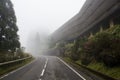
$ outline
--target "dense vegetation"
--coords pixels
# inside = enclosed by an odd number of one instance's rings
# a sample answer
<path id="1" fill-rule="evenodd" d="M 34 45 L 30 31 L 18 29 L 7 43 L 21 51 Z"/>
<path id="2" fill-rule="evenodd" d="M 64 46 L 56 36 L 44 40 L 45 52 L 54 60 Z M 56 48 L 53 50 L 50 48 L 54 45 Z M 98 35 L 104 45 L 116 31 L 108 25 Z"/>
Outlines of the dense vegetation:
<path id="1" fill-rule="evenodd" d="M 18 33 L 18 28 L 16 24 L 16 17 L 14 12 L 13 5 L 10 0 L 0 0 L 0 62 L 11 60 L 22 57 L 24 55 L 21 55 L 21 52 L 22 48 L 20 48 L 19 35 L 18 37 L 17 31 Z"/>
<path id="2" fill-rule="evenodd" d="M 120 26 L 116 26 L 112 27 L 107 30 L 100 32 L 99 32 L 93 36 L 94 37 L 89 38 L 87 42 L 85 42 L 83 49 L 84 53 L 86 54 L 84 58 L 85 58 L 85 59 L 89 57 L 88 61 L 89 61 L 88 63 L 89 65 L 89 62 L 94 61 L 101 62 L 105 64 L 106 66 L 110 67 L 119 66 L 120 64 L 119 65 L 120 61 Z M 82 62 L 84 62 L 83 60 Z"/>
<path id="3" fill-rule="evenodd" d="M 119 79 L 120 73 L 119 74 L 120 68 L 119 69 L 120 65 L 120 34 L 120 25 L 116 25 L 113 27 L 108 28 L 110 29 L 105 30 L 101 29 L 100 31 L 93 35 L 92 33 L 89 37 L 84 37 L 73 40 L 75 41 L 65 42 L 59 43 L 59 45 L 57 45 L 57 48 L 59 48 L 60 55 L 65 58 L 65 57 L 70 59 L 74 62 L 78 64 L 83 65 L 92 69 L 96 70 L 112 77 L 117 78 Z M 61 49 L 63 49 L 62 53 L 61 51 L 60 53 Z"/>
<path id="4" fill-rule="evenodd" d="M 61 47 L 65 49 L 64 56 L 70 57 L 73 61 L 81 60 L 81 62 L 83 65 L 87 65 L 91 63 L 92 62 L 98 62 L 102 63 L 108 67 L 120 66 L 120 39 L 120 26 L 118 25 L 115 26 L 110 28 L 106 30 L 103 30 L 99 32 L 94 35 L 91 34 L 88 38 L 86 37 L 77 39 L 72 42 L 66 43 L 64 43 L 64 46 Z"/>

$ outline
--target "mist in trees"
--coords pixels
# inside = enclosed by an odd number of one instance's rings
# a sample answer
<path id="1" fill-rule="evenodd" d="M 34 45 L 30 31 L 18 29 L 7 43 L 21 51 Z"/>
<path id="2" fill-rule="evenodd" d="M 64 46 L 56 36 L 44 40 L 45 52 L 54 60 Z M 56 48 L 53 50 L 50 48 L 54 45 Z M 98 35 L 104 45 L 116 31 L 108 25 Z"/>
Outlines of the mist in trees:
<path id="1" fill-rule="evenodd" d="M 48 48 L 48 42 L 49 38 L 48 40 L 48 34 L 46 32 L 36 31 L 35 32 L 31 32 L 29 37 L 28 38 L 27 43 L 28 41 L 27 46 L 27 50 L 25 51 L 27 51 L 33 55 L 36 56 L 43 54 L 44 54 L 44 50 L 45 52 Z"/>

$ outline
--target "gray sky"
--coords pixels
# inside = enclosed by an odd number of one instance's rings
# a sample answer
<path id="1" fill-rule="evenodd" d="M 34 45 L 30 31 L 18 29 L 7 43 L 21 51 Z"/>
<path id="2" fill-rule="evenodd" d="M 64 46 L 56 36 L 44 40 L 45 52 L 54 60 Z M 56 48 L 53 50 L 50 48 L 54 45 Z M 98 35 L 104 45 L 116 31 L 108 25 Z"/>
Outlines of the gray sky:
<path id="1" fill-rule="evenodd" d="M 12 2 L 13 2 L 16 15 L 17 19 L 17 23 L 19 30 L 20 39 L 22 46 L 25 46 L 25 48 L 27 44 L 26 44 L 28 40 L 27 41 L 28 37 L 32 34 L 32 32 L 36 33 L 35 32 L 47 33 L 49 34 L 53 32 L 57 29 L 72 17 L 79 12 L 82 6 L 85 1 L 86 0 L 12 0 Z"/>

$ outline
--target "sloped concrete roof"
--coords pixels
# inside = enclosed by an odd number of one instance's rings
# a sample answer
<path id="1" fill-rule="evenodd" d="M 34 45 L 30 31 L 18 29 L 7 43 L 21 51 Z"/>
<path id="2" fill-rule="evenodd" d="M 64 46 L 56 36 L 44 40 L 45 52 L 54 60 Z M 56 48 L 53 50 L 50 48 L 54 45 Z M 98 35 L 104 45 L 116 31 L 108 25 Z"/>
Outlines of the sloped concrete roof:
<path id="1" fill-rule="evenodd" d="M 51 36 L 55 42 L 60 41 L 73 39 L 83 34 L 88 30 L 93 27 L 101 21 L 110 15 L 119 8 L 120 8 L 120 0 L 86 0 L 86 1 L 79 13 L 77 14 L 62 26 L 51 35 Z"/>

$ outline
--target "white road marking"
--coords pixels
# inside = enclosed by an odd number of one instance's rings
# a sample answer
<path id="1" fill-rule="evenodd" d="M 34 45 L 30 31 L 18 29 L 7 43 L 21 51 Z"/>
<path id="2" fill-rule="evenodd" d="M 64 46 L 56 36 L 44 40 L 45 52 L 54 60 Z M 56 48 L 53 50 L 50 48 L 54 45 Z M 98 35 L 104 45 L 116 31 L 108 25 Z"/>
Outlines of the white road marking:
<path id="1" fill-rule="evenodd" d="M 87 80 L 85 78 L 76 71 L 65 62 L 61 59 L 58 57 L 57 58 L 69 68 L 74 72 L 81 78 L 84 80 Z"/>
<path id="2" fill-rule="evenodd" d="M 41 78 L 44 74 L 47 66 L 48 60 L 48 58 L 47 58 L 43 69 L 41 75 L 40 74 L 40 79 L 38 80 L 43 80 Z"/>
<path id="3" fill-rule="evenodd" d="M 7 74 L 3 76 L 8 76 L 8 74 Z"/>
<path id="4" fill-rule="evenodd" d="M 43 69 L 41 75 L 42 77 L 44 75 L 45 69 Z"/>
<path id="5" fill-rule="evenodd" d="M 27 66 L 31 64 L 37 60 L 34 60 L 28 64 L 25 65 L 13 71 L 8 73 L 9 74 L 6 74 L 1 77 L 0 78 L 1 79 L 2 79 L 8 76 L 9 75 L 14 73 Z"/>

